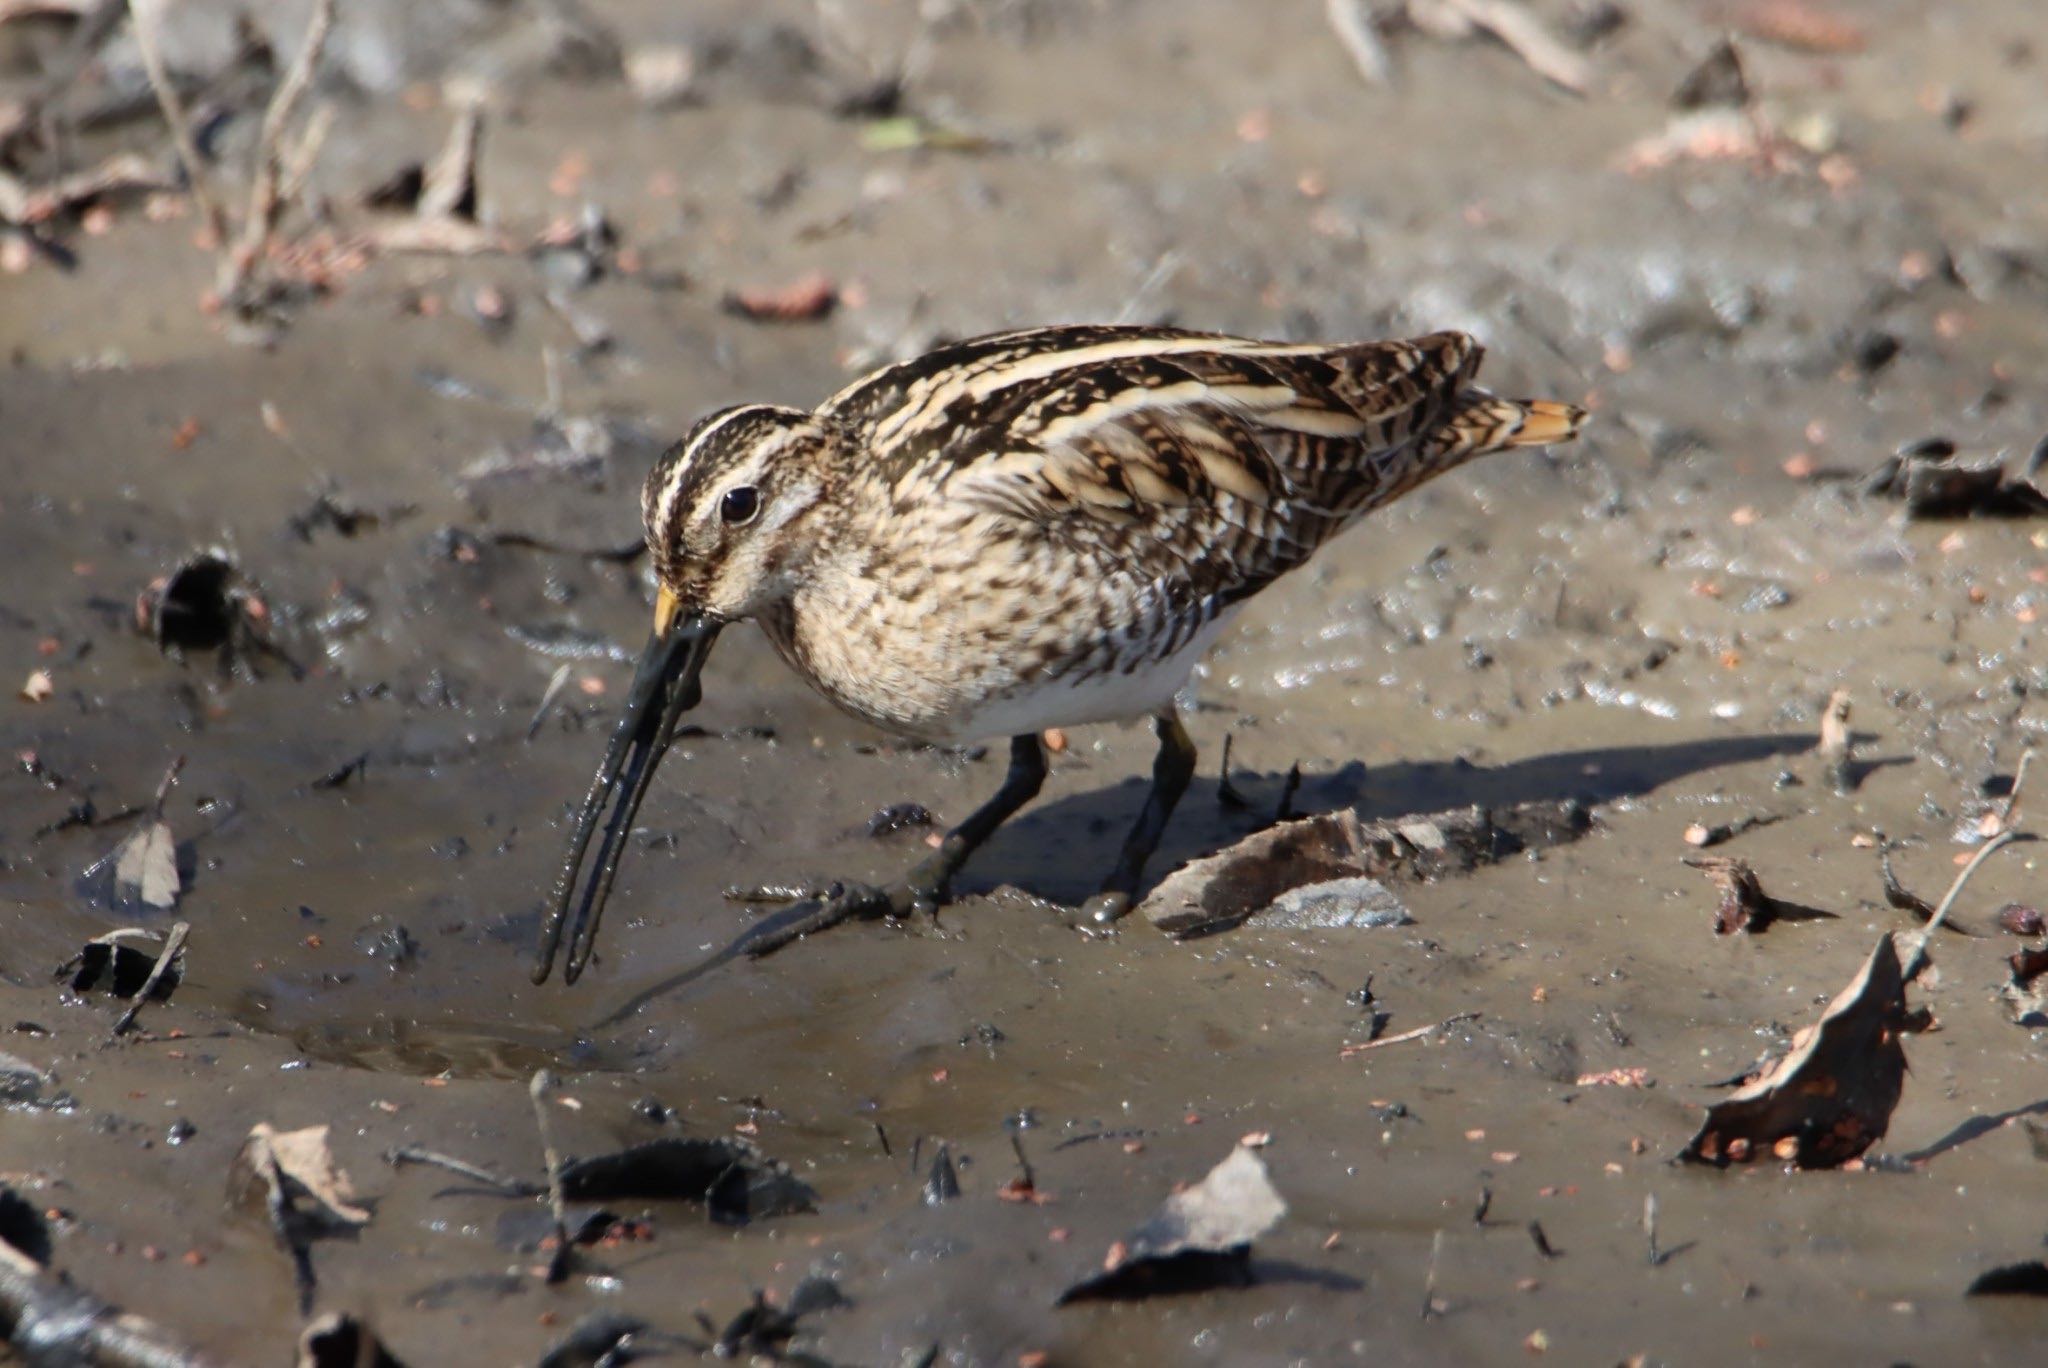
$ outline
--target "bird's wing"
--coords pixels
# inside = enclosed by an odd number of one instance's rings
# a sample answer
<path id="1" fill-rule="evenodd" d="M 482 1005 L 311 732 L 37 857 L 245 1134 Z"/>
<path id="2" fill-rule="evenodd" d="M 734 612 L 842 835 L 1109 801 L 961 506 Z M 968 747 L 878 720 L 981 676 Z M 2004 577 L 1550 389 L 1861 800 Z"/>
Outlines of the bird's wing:
<path id="1" fill-rule="evenodd" d="M 1211 511 L 1228 517 L 1350 503 L 1345 486 L 1369 484 L 1373 462 L 1438 424 L 1479 361 L 1478 345 L 1462 334 L 1445 333 L 1410 341 L 1334 346 L 1276 343 L 1156 328 L 1061 327 L 975 339 L 878 373 L 830 400 L 821 412 L 852 424 L 871 458 L 904 496 L 961 498 L 1040 523 L 1057 524 L 1077 515 L 1115 525 L 1158 517 L 1183 522 Z"/>

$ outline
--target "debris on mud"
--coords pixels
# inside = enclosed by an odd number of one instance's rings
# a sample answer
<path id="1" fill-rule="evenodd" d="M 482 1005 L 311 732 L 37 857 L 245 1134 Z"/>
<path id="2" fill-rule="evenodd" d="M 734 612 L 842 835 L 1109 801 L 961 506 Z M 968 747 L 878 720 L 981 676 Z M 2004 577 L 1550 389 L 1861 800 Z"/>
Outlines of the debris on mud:
<path id="1" fill-rule="evenodd" d="M 1705 849 L 1727 842 L 1749 831 L 1767 827 L 1783 820 L 1782 814 L 1759 813 L 1746 815 L 1728 822 L 1711 824 L 1695 822 L 1688 825 L 1681 836 L 1685 844 L 1694 848 Z"/>
<path id="2" fill-rule="evenodd" d="M 2040 935 L 2044 929 L 2043 913 L 2037 908 L 2016 902 L 2007 904 L 2000 908 L 1995 917 L 1996 924 L 2007 934 L 2019 937 L 2029 937 Z"/>
<path id="3" fill-rule="evenodd" d="M 723 302 L 727 312 L 755 321 L 784 323 L 816 321 L 827 317 L 840 301 L 839 288 L 831 278 L 821 273 L 812 273 L 781 287 L 761 287 L 737 289 L 727 294 Z"/>
<path id="4" fill-rule="evenodd" d="M 1886 904 L 1894 909 L 1908 912 L 1924 923 L 1931 923 L 1936 913 L 1934 905 L 1904 886 L 1897 877 L 1892 865 L 1889 848 L 1880 848 L 1880 868 Z M 1974 937 L 1978 934 L 1958 923 L 1951 916 L 1942 920 L 1943 928 L 1955 934 Z"/>
<path id="5" fill-rule="evenodd" d="M 1520 0 L 1407 0 L 1401 12 L 1410 26 L 1431 37 L 1454 41 L 1467 39 L 1478 33 L 1485 34 L 1515 54 L 1532 71 L 1565 92 L 1584 97 L 1589 91 L 1594 76 L 1590 62 L 1554 36 L 1543 19 Z"/>
<path id="6" fill-rule="evenodd" d="M 1882 937 L 1855 977 L 1831 1002 L 1818 1022 L 1795 1036 L 1792 1050 L 1726 1099 L 1710 1107 L 1704 1124 L 1679 1156 L 1690 1161 L 1723 1166 L 1775 1158 L 1801 1169 L 1832 1168 L 1857 1158 L 1884 1135 L 1903 1090 L 1906 1062 L 1901 1036 L 1927 1027 L 1927 1014 L 1910 1012 L 1905 1004 L 1905 979 L 1893 938 Z"/>
<path id="7" fill-rule="evenodd" d="M 1816 752 L 1824 767 L 1824 775 L 1831 789 L 1838 795 L 1847 795 L 1854 792 L 1864 774 L 1854 755 L 1855 735 L 1850 726 L 1852 699 L 1848 691 L 1838 689 L 1831 694 L 1823 710 L 1820 734 Z"/>
<path id="8" fill-rule="evenodd" d="M 222 669 L 239 674 L 252 673 L 255 659 L 264 655 L 284 661 L 296 678 L 300 672 L 270 638 L 271 611 L 259 588 L 244 576 L 233 558 L 224 549 L 214 548 L 193 554 L 167 574 L 152 581 L 135 600 L 134 623 L 137 631 L 153 640 L 165 655 L 181 663 L 187 652 L 215 650 Z"/>
<path id="9" fill-rule="evenodd" d="M 442 148 L 430 165 L 410 163 L 364 196 L 365 206 L 387 211 L 374 219 L 365 231 L 368 242 L 380 251 L 464 256 L 507 251 L 511 245 L 501 234 L 477 223 L 478 190 L 477 169 L 483 130 L 482 106 L 474 100 L 462 102 Z"/>
<path id="10" fill-rule="evenodd" d="M 153 1323 L 104 1302 L 47 1266 L 51 1252 L 47 1234 L 33 1207 L 10 1188 L 0 1185 L 0 1342 L 20 1349 L 27 1364 L 91 1364 L 109 1368 L 208 1368 L 214 1361 L 183 1345 Z"/>
<path id="11" fill-rule="evenodd" d="M 1263 928 L 1309 929 L 1358 929 L 1410 925 L 1415 921 L 1406 907 L 1384 884 L 1375 879 L 1358 876 L 1307 884 L 1284 892 L 1247 920 L 1247 925 Z"/>
<path id="12" fill-rule="evenodd" d="M 1965 1291 L 1967 1296 L 2016 1295 L 2048 1297 L 2048 1262 L 2032 1260 L 1992 1268 L 1976 1277 Z"/>
<path id="13" fill-rule="evenodd" d="M 1432 879 L 1490 863 L 1527 849 L 1539 849 L 1572 841 L 1592 828 L 1590 814 L 1581 802 L 1567 801 L 1526 803 L 1492 811 L 1474 807 L 1367 824 L 1349 809 L 1273 825 L 1216 854 L 1191 862 L 1160 883 L 1139 907 L 1144 916 L 1172 938 L 1189 939 L 1234 928 L 1272 910 L 1288 892 L 1345 880 Z M 1284 906 L 1271 914 L 1282 919 L 1293 915 Z M 1354 919 L 1343 924 L 1374 924 Z"/>
<path id="14" fill-rule="evenodd" d="M 2018 1025 L 2030 1028 L 2048 1026 L 2048 945 L 2020 949 L 2009 955 L 2010 976 L 2000 992 Z"/>
<path id="15" fill-rule="evenodd" d="M 405 1368 L 404 1364 L 389 1351 L 370 1326 L 356 1316 L 346 1313 L 330 1312 L 309 1323 L 300 1336 L 294 1368 Z"/>
<path id="16" fill-rule="evenodd" d="M 783 1348 L 801 1332 L 801 1319 L 811 1315 L 852 1305 L 832 1278 L 813 1275 L 796 1284 L 785 1306 L 777 1307 L 757 1290 L 750 1305 L 735 1316 L 718 1335 L 709 1350 L 713 1356 L 722 1359 L 761 1355 L 784 1362 Z"/>
<path id="17" fill-rule="evenodd" d="M 627 1198 L 680 1200 L 703 1203 L 714 1223 L 732 1225 L 815 1210 L 815 1193 L 781 1164 L 740 1138 L 666 1137 L 605 1154 L 565 1160 L 559 1175 L 564 1196 L 570 1200 L 597 1201 Z"/>
<path id="18" fill-rule="evenodd" d="M 172 760 L 155 793 L 148 819 L 109 853 L 86 868 L 76 881 L 80 893 L 110 910 L 133 915 L 165 912 L 175 906 L 182 890 L 179 851 L 163 812 L 168 795 L 185 762 L 183 755 Z"/>
<path id="19" fill-rule="evenodd" d="M 145 1004 L 159 994 L 159 988 L 174 966 L 181 962 L 184 945 L 189 933 L 189 924 L 182 921 L 173 924 L 146 978 L 131 998 L 130 1004 L 113 1026 L 110 1037 L 118 1038 L 130 1029 Z"/>
<path id="20" fill-rule="evenodd" d="M 56 977 L 67 979 L 71 992 L 107 991 L 120 998 L 133 998 L 154 981 L 151 993 L 157 1000 L 167 1000 L 183 976 L 182 954 L 172 955 L 169 966 L 159 975 L 160 949 L 169 947 L 166 934 L 140 927 L 129 927 L 107 932 L 84 943 L 79 953 L 57 968 Z"/>
<path id="21" fill-rule="evenodd" d="M 1197 1184 L 1170 1195 L 1150 1220 L 1108 1250 L 1101 1270 L 1069 1286 L 1057 1299 L 1058 1306 L 1085 1300 L 1127 1300 L 1168 1293 L 1247 1285 L 1252 1279 L 1250 1256 L 1252 1242 L 1272 1229 L 1287 1211 L 1257 1150 L 1240 1144 Z"/>
<path id="22" fill-rule="evenodd" d="M 1903 503 L 1906 518 L 1931 520 L 1976 517 L 2028 517 L 2048 515 L 2048 438 L 2037 444 L 2019 471 L 2010 473 L 2004 457 L 1970 465 L 1956 462 L 1957 446 L 1952 440 L 1936 437 L 1910 443 L 1879 465 L 1863 483 L 1866 496 Z"/>
<path id="23" fill-rule="evenodd" d="M 369 1209 L 360 1203 L 348 1174 L 337 1165 L 328 1142 L 330 1128 L 326 1124 L 281 1133 L 264 1121 L 253 1127 L 231 1166 L 228 1184 L 229 1207 L 246 1214 L 260 1214 L 292 1259 L 302 1315 L 309 1311 L 316 1281 L 309 1250 L 313 1240 L 334 1235 L 352 1235 L 373 1218 Z"/>
<path id="24" fill-rule="evenodd" d="M 1714 926 L 1717 935 L 1762 932 L 1777 920 L 1801 921 L 1831 918 L 1835 915 L 1824 910 L 1775 898 L 1764 891 L 1752 867 L 1741 858 L 1722 856 L 1684 857 L 1684 863 L 1703 872 L 1718 887 L 1720 895 Z"/>

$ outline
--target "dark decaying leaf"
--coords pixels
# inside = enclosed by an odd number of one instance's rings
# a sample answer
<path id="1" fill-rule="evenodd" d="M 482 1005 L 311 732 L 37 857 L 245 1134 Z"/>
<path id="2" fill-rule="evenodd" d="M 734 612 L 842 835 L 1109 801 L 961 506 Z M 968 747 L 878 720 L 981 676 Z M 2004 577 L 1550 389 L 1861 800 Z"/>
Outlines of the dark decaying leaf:
<path id="1" fill-rule="evenodd" d="M 1569 800 L 1492 809 L 1468 808 L 1365 824 L 1349 809 L 1273 825 L 1214 855 L 1188 863 L 1159 884 L 1137 909 L 1158 928 L 1177 939 L 1190 939 L 1235 928 L 1266 911 L 1286 893 L 1305 886 L 1355 878 L 1427 880 L 1497 861 L 1522 851 L 1568 843 L 1591 829 L 1591 817 L 1583 803 Z"/>
<path id="2" fill-rule="evenodd" d="M 563 1337 L 548 1349 L 539 1363 L 539 1368 L 605 1368 L 631 1361 L 635 1340 L 648 1332 L 646 1323 L 630 1316 L 599 1311 L 590 1313 L 579 1319 Z"/>
<path id="3" fill-rule="evenodd" d="M 2044 476 L 2048 476 L 2048 438 L 2038 445 L 2018 471 L 2009 474 L 2005 458 L 1968 465 L 1956 462 L 1956 444 L 1941 437 L 1912 442 L 1881 464 L 1865 482 L 1864 493 L 1904 503 L 1908 518 L 2015 517 L 2048 515 L 2048 489 L 2044 489 Z"/>
<path id="4" fill-rule="evenodd" d="M 559 1173 L 564 1199 L 597 1202 L 622 1199 L 667 1199 L 703 1202 L 714 1221 L 739 1226 L 753 1220 L 815 1210 L 815 1193 L 780 1164 L 744 1141 L 728 1138 L 667 1137 L 606 1154 L 567 1160 Z"/>
<path id="5" fill-rule="evenodd" d="M 36 1205 L 5 1184 L 0 1184 L 0 1241 L 38 1264 L 48 1264 L 52 1253 L 52 1244 L 47 1223 Z"/>
<path id="6" fill-rule="evenodd" d="M 1816 1025 L 1796 1035 L 1793 1049 L 1729 1097 L 1711 1107 L 1701 1128 L 1679 1157 L 1718 1166 L 1776 1158 L 1800 1168 L 1830 1168 L 1857 1157 L 1884 1135 L 1902 1092 L 1906 1064 L 1901 1035 L 1925 1027 L 1925 1020 L 1907 1011 L 1902 967 L 1892 937 L 1882 937 L 1853 980 L 1832 1000 Z"/>
<path id="7" fill-rule="evenodd" d="M 1096 1299 L 1124 1299 L 1250 1283 L 1250 1243 L 1270 1230 L 1285 1214 L 1286 1207 L 1257 1151 L 1240 1144 L 1196 1185 L 1170 1195 L 1149 1221 L 1111 1248 L 1100 1270 L 1072 1284 L 1059 1296 L 1057 1304 Z"/>
<path id="8" fill-rule="evenodd" d="M 800 1332 L 802 1319 L 817 1312 L 844 1308 L 852 1304 L 830 1277 L 814 1276 L 803 1279 L 792 1291 L 786 1305 L 776 1306 L 757 1290 L 751 1303 L 727 1324 L 711 1347 L 714 1357 L 727 1359 L 745 1356 L 761 1356 L 785 1362 L 784 1347 Z"/>
<path id="9" fill-rule="evenodd" d="M 2020 1295 L 2048 1297 L 2048 1263 L 2036 1260 L 2005 1265 L 1988 1270 L 1972 1281 L 1967 1290 L 1967 1296 L 1995 1295 Z"/>
<path id="10" fill-rule="evenodd" d="M 164 934 L 143 928 L 131 927 L 108 932 L 85 943 L 80 952 L 58 968 L 56 976 L 67 979 L 73 992 L 107 991 L 122 999 L 132 997 L 145 986 L 165 940 Z M 161 1001 L 168 998 L 181 979 L 184 955 L 180 953 L 157 983 L 152 995 Z"/>
<path id="11" fill-rule="evenodd" d="M 353 1315 L 330 1312 L 309 1323 L 302 1333 L 298 1345 L 294 1368 L 404 1368 L 403 1363 L 388 1350 L 370 1327 Z"/>

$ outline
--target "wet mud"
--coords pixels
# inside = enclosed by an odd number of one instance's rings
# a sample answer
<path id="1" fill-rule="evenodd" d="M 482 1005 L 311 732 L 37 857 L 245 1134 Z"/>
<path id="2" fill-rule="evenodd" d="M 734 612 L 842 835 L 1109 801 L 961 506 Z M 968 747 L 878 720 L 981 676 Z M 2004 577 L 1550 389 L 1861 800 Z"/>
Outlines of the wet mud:
<path id="1" fill-rule="evenodd" d="M 0 283 L 0 1051 L 19 1061 L 0 1113 L 0 1179 L 54 1217 L 53 1265 L 225 1362 L 282 1362 L 302 1325 L 292 1257 L 225 1193 L 250 1128 L 324 1126 L 371 1219 L 310 1246 L 317 1309 L 359 1312 L 407 1363 L 533 1362 L 592 1311 L 708 1345 L 762 1292 L 779 1305 L 821 1275 L 845 1298 L 751 1347 L 838 1363 L 1650 1361 L 2011 1361 L 2048 1332 L 2039 1298 L 1963 1296 L 1980 1272 L 2040 1255 L 2044 1036 L 2008 1011 L 2004 904 L 2042 902 L 2037 849 L 2017 842 L 1974 875 L 1911 998 L 1928 1009 L 1888 1131 L 1855 1172 L 1674 1163 L 1730 1080 L 1788 1046 L 1911 913 L 1888 904 L 1879 853 L 1929 902 L 1996 824 L 2022 753 L 2040 738 L 2048 520 L 1909 514 L 1863 481 L 1901 446 L 1935 436 L 2019 470 L 2048 425 L 2041 61 L 2028 4 L 1856 6 L 1853 46 L 1675 3 L 1533 7 L 1594 73 L 1584 99 L 1557 89 L 1499 41 L 1396 31 L 1392 85 L 1366 83 L 1316 6 L 1043 0 L 918 21 L 911 7 L 588 6 L 625 53 L 693 53 L 687 97 L 655 103 L 545 46 L 519 6 L 383 64 L 369 10 L 337 58 L 335 130 L 308 183 L 344 226 L 369 187 L 442 144 L 453 68 L 486 83 L 478 219 L 521 250 L 470 257 L 375 253 L 288 307 L 265 347 L 199 303 L 216 278 L 191 216 L 154 221 L 137 200 Z M 527 981 L 542 904 L 649 618 L 636 491 L 659 448 L 708 408 L 744 398 L 813 404 L 859 371 L 947 338 L 1032 322 L 1125 318 L 1280 337 L 1352 338 L 1460 326 L 1488 343 L 1490 383 L 1595 409 L 1578 446 L 1471 466 L 1386 510 L 1252 603 L 1193 682 L 1187 724 L 1204 758 L 1150 881 L 1292 815 L 1500 813 L 1514 846 L 1387 881 L 1400 924 L 1230 925 L 1176 941 L 1139 917 L 1095 940 L 1059 920 L 1109 869 L 1151 762 L 1146 728 L 1074 731 L 1039 802 L 993 838 L 934 925 L 849 924 L 755 961 L 745 939 L 789 913 L 726 902 L 728 884 L 894 875 L 930 832 L 893 805 L 957 820 L 1000 780 L 1003 751 L 911 749 L 862 729 L 804 690 L 752 630 L 729 631 L 641 817 L 592 969 L 574 989 Z M 556 1148 L 585 1157 L 661 1139 L 744 1140 L 813 1192 L 813 1210 L 748 1219 L 685 1198 L 606 1198 L 615 1221 L 549 1285 L 543 1146 L 527 1084 L 542 1068 Z M 1252 1245 L 1245 1285 L 1055 1306 L 1113 1246 L 1252 1135 L 1287 1214 Z M 138 594 L 207 548 L 233 562 L 267 648 L 195 645 L 169 656 L 136 627 Z M 110 1040 L 122 1003 L 52 977 L 94 935 L 188 923 L 182 982 Z M 1735 22 L 1756 146 L 1695 137 L 1658 161 L 1676 91 Z M 84 872 L 134 833 L 178 756 L 164 810 L 181 876 L 175 908 L 114 910 Z M 1717 936 L 1717 889 L 1684 861 L 1715 826 L 1773 899 L 1828 913 Z M 834 306 L 766 320 L 727 301 L 818 277 Z M 410 1144 L 522 1180 L 522 1196 L 385 1156 Z M 597 204 L 616 240 L 589 250 L 527 245 Z M 75 155 L 163 145 L 160 124 L 95 128 Z M 1836 689 L 1853 701 L 1847 766 L 1815 752 Z"/>

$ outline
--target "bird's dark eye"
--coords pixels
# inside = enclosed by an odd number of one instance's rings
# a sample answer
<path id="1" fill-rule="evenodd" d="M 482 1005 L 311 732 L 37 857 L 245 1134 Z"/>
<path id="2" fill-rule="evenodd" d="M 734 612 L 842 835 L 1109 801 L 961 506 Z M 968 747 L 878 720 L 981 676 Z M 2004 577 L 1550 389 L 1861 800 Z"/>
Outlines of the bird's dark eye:
<path id="1" fill-rule="evenodd" d="M 723 496 L 720 508 L 722 520 L 729 525 L 741 525 L 753 520 L 759 509 L 759 491 L 753 486 L 738 486 L 727 491 Z"/>

